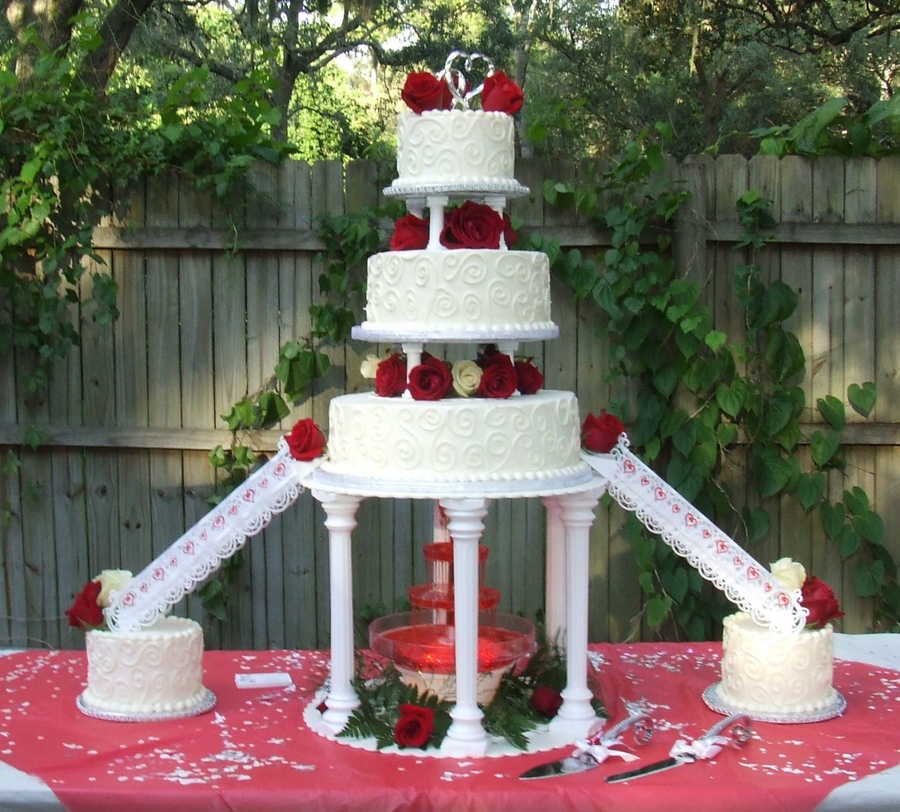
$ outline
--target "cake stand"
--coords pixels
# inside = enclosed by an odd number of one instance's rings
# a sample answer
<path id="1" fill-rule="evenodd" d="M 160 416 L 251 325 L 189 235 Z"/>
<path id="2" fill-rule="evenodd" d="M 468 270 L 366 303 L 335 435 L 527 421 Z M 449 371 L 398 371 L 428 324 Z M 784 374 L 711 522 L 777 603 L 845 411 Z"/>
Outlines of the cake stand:
<path id="1" fill-rule="evenodd" d="M 595 508 L 609 480 L 586 466 L 584 472 L 565 478 L 498 483 L 394 482 L 340 477 L 317 470 L 306 484 L 325 510 L 330 554 L 331 672 L 325 710 L 316 729 L 319 733 L 333 738 L 342 730 L 360 701 L 353 687 L 354 659 L 351 538 L 359 505 L 364 498 L 436 498 L 448 519 L 447 529 L 452 540 L 455 572 L 454 610 L 455 616 L 456 703 L 450 714 L 452 722 L 441 748 L 441 754 L 456 757 L 485 756 L 490 740 L 482 724 L 483 714 L 477 703 L 478 657 L 479 546 L 490 499 L 541 497 L 546 511 L 547 537 L 546 560 L 546 617 L 548 637 L 564 641 L 567 672 L 562 706 L 549 727 L 570 742 L 585 736 L 596 718 L 587 681 L 589 540 Z"/>

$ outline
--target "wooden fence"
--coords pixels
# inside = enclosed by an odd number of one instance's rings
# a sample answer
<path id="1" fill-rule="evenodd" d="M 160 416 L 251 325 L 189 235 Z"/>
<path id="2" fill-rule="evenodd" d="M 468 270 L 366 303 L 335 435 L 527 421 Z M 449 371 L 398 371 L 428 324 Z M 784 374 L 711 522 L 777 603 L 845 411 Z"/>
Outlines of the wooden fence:
<path id="1" fill-rule="evenodd" d="M 207 452 L 231 439 L 220 413 L 269 378 L 282 343 L 309 333 L 308 305 L 319 300 L 318 218 L 378 202 L 382 182 L 374 164 L 292 163 L 254 172 L 253 183 L 263 196 L 249 200 L 237 231 L 241 250 L 228 253 L 235 230 L 204 200 L 173 181 L 155 180 L 139 193 L 126 222 L 96 229 L 95 247 L 119 285 L 120 318 L 108 327 L 84 321 L 82 344 L 57 368 L 47 392 L 29 398 L 20 384 L 28 359 L 0 354 L 0 460 L 12 449 L 22 462 L 17 474 L 0 476 L 0 508 L 8 507 L 12 518 L 1 528 L 0 646 L 80 646 L 82 636 L 66 627 L 63 612 L 83 583 L 104 568 L 140 569 L 205 514 L 215 486 Z M 739 231 L 734 202 L 747 189 L 759 189 L 774 202 L 779 225 L 762 258 L 765 269 L 800 291 L 801 307 L 791 323 L 810 361 L 805 385 L 808 405 L 827 393 L 843 398 L 850 382 L 876 381 L 879 395 L 874 418 L 851 425 L 848 470 L 829 484 L 835 494 L 856 483 L 865 488 L 886 520 L 888 548 L 900 560 L 900 544 L 891 532 L 898 520 L 900 390 L 896 317 L 900 309 L 900 161 L 723 158 L 693 158 L 673 168 L 694 195 L 676 222 L 674 249 L 680 272 L 702 281 L 719 329 L 739 332 L 731 269 L 741 257 L 733 250 Z M 244 548 L 246 558 L 225 623 L 204 618 L 197 597 L 188 598 L 186 610 L 205 622 L 208 647 L 315 647 L 328 643 L 327 543 L 320 507 L 307 495 Z M 431 537 L 432 505 L 426 501 L 365 500 L 354 537 L 355 605 L 393 605 L 425 575 L 420 546 Z M 544 518 L 540 500 L 497 500 L 487 519 L 485 542 L 490 548 L 486 582 L 502 590 L 501 609 L 533 615 L 543 604 Z M 576 391 L 584 414 L 628 393 L 605 382 L 607 345 L 597 337 L 598 315 L 554 280 L 553 305 L 559 340 L 525 347 L 544 369 L 548 387 Z M 590 639 L 621 641 L 641 629 L 642 598 L 618 508 L 600 507 L 591 546 Z M 799 509 L 788 502 L 775 508 L 772 536 L 754 553 L 763 561 L 791 554 L 838 588 L 846 608 L 845 631 L 871 627 L 872 607 L 854 596 L 851 574 Z M 545 171 L 538 163 L 521 162 L 516 175 L 534 191 L 513 206 L 526 225 L 586 251 L 601 249 L 607 236 L 544 204 L 540 192 Z M 330 351 L 333 369 L 285 424 L 309 415 L 326 427 L 329 399 L 340 393 L 365 389 L 358 364 L 369 347 L 353 341 Z M 30 427 L 41 428 L 49 439 L 34 450 L 25 443 Z M 252 439 L 263 450 L 273 448 L 279 432 L 267 432 Z M 744 490 L 739 469 L 733 478 L 740 499 Z"/>

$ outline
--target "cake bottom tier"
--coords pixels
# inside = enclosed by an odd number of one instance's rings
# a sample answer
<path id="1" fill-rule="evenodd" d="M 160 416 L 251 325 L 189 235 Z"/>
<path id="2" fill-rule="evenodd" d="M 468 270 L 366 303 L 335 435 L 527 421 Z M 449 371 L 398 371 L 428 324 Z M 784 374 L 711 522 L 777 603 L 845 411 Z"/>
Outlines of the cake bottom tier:
<path id="1" fill-rule="evenodd" d="M 473 483 L 498 484 L 521 483 L 574 484 L 590 478 L 591 472 L 581 458 L 579 410 L 574 393 L 546 390 L 536 394 L 505 399 L 449 399 L 431 402 L 400 398 L 383 398 L 369 393 L 337 397 L 330 402 L 327 460 L 320 468 L 326 476 L 344 476 L 359 481 L 389 481 L 417 486 L 423 483 L 464 484 Z"/>

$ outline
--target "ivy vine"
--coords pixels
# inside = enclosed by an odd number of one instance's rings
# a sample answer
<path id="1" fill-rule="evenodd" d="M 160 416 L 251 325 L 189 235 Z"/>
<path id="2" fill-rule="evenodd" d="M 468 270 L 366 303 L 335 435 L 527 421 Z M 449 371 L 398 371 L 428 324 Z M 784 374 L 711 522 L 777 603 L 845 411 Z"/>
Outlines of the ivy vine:
<path id="1" fill-rule="evenodd" d="M 611 230 L 612 247 L 596 260 L 542 238 L 532 239 L 531 247 L 548 252 L 554 272 L 570 284 L 578 298 L 595 304 L 605 316 L 603 330 L 611 343 L 610 376 L 627 378 L 634 386 L 633 409 L 613 403 L 622 418 L 633 412 L 628 431 L 634 449 L 688 499 L 751 550 L 769 533 L 769 507 L 781 496 L 792 495 L 809 514 L 818 516 L 825 536 L 835 543 L 842 558 L 853 563 L 856 594 L 875 600 L 875 617 L 889 628 L 900 625 L 900 596 L 896 563 L 883 545 L 884 523 L 862 488 L 848 488 L 837 502 L 826 496 L 827 476 L 839 476 L 846 466 L 841 435 L 846 422 L 846 402 L 830 395 L 814 404 L 825 425 L 804 439 L 801 419 L 811 411 L 800 383 L 806 362 L 801 343 L 785 324 L 798 307 L 798 294 L 781 280 L 766 282 L 760 266 L 753 261 L 774 223 L 768 201 L 752 190 L 736 202 L 745 234 L 737 247 L 751 259 L 732 268 L 744 324 L 743 336 L 729 336 L 714 327 L 699 284 L 677 274 L 666 228 L 688 194 L 665 179 L 662 144 L 645 131 L 592 186 L 548 182 L 544 189 L 546 200 Z M 647 625 L 693 639 L 709 639 L 732 606 L 691 567 L 629 515 L 624 531 L 640 568 L 639 582 L 647 597 L 642 614 Z M 759 505 L 738 508 L 726 474 L 732 466 L 746 467 Z M 873 382 L 850 385 L 846 395 L 850 407 L 863 416 L 871 414 L 876 394 Z M 810 446 L 811 465 L 804 468 L 797 450 L 805 440 Z"/>

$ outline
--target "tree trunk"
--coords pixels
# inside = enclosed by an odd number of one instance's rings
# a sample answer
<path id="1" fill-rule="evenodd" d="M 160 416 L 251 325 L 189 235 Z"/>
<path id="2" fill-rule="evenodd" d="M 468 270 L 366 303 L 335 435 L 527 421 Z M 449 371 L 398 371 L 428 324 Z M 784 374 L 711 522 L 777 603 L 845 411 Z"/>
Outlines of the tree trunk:
<path id="1" fill-rule="evenodd" d="M 32 76 L 34 61 L 38 55 L 38 49 L 32 45 L 24 45 L 24 37 L 29 28 L 35 28 L 43 45 L 52 51 L 65 45 L 72 39 L 72 17 L 83 10 L 84 0 L 47 0 L 37 3 L 32 0 L 9 0 L 5 5 L 6 18 L 16 38 L 24 46 L 16 63 L 16 74 L 20 81 L 29 81 Z M 142 17 L 157 0 L 117 0 L 103 20 L 99 29 L 101 40 L 99 47 L 88 55 L 83 66 L 84 76 L 87 81 L 99 88 L 105 88 L 117 63 Z"/>

